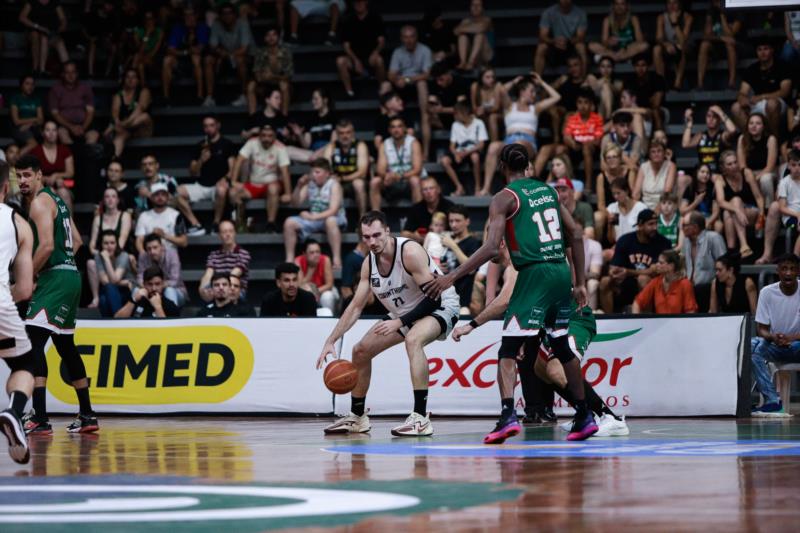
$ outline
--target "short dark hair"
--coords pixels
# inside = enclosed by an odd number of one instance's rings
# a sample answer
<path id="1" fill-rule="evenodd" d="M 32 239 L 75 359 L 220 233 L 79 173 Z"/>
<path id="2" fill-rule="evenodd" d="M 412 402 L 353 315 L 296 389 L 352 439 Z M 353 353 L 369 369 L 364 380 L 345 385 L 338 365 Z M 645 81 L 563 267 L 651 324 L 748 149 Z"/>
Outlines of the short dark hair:
<path id="1" fill-rule="evenodd" d="M 20 86 L 29 78 L 33 79 L 35 83 L 35 77 L 33 73 L 29 72 L 27 72 L 19 77 L 18 80 L 18 85 Z"/>
<path id="2" fill-rule="evenodd" d="M 329 173 L 331 172 L 331 165 L 329 160 L 324 158 L 315 158 L 310 163 L 310 168 L 319 168 L 324 170 Z"/>
<path id="3" fill-rule="evenodd" d="M 619 111 L 613 115 L 612 120 L 613 124 L 630 124 L 633 119 L 632 113 L 625 111 Z"/>
<path id="4" fill-rule="evenodd" d="M 15 169 L 19 170 L 26 169 L 30 168 L 32 171 L 37 172 L 41 170 L 41 163 L 35 155 L 29 153 L 19 158 L 15 164 Z"/>
<path id="5" fill-rule="evenodd" d="M 740 271 L 741 261 L 741 257 L 739 252 L 729 252 L 717 258 L 716 261 L 721 263 L 724 267 L 729 269 L 733 269 L 734 274 L 738 275 Z"/>
<path id="6" fill-rule="evenodd" d="M 576 100 L 582 98 L 587 100 L 592 103 L 596 103 L 596 99 L 595 94 L 590 88 L 586 87 L 582 87 L 577 91 Z"/>
<path id="7" fill-rule="evenodd" d="M 216 280 L 221 279 L 225 279 L 229 281 L 230 283 L 230 275 L 229 273 L 219 272 L 215 272 L 212 276 L 211 281 L 212 285 Z"/>
<path id="8" fill-rule="evenodd" d="M 344 128 L 353 127 L 353 124 L 351 120 L 347 118 L 342 118 L 337 122 L 336 127 L 337 128 Z"/>
<path id="9" fill-rule="evenodd" d="M 404 125 L 402 126 L 406 126 L 406 122 L 404 118 L 402 116 L 398 115 L 397 116 L 390 118 L 389 123 L 390 127 L 393 122 L 399 121 Z"/>
<path id="10" fill-rule="evenodd" d="M 430 78 L 435 79 L 443 75 L 451 73 L 451 68 L 449 64 L 445 61 L 439 61 L 432 66 L 430 70 Z"/>
<path id="11" fill-rule="evenodd" d="M 791 263 L 796 267 L 800 267 L 800 257 L 794 254 L 789 252 L 781 255 L 775 260 L 775 265 L 780 265 L 784 263 Z"/>
<path id="12" fill-rule="evenodd" d="M 269 24 L 264 28 L 264 32 L 265 36 L 268 32 L 274 31 L 278 33 L 278 35 L 281 35 L 281 28 L 276 24 Z"/>
<path id="13" fill-rule="evenodd" d="M 695 225 L 699 227 L 701 231 L 705 230 L 706 226 L 706 221 L 705 216 L 700 212 L 695 210 L 689 213 L 689 224 Z"/>
<path id="14" fill-rule="evenodd" d="M 639 53 L 634 56 L 631 60 L 631 64 L 634 65 L 640 61 L 645 61 L 649 66 L 650 62 L 650 59 L 648 54 L 644 53 Z"/>
<path id="15" fill-rule="evenodd" d="M 572 53 L 566 57 L 565 63 L 572 61 L 577 59 L 583 63 L 583 61 L 581 57 L 576 53 Z"/>
<path id="16" fill-rule="evenodd" d="M 217 114 L 211 113 L 205 113 L 202 118 L 203 122 L 206 119 L 211 119 L 218 123 L 221 123 L 220 119 Z"/>
<path id="17" fill-rule="evenodd" d="M 155 233 L 149 233 L 144 237 L 143 244 L 146 247 L 147 244 L 154 241 L 158 241 L 161 244 L 162 240 L 160 236 Z"/>
<path id="18" fill-rule="evenodd" d="M 400 98 L 399 94 L 395 91 L 390 91 L 380 96 L 380 104 L 384 106 L 390 100 L 394 98 Z"/>
<path id="19" fill-rule="evenodd" d="M 800 161 L 800 150 L 794 149 L 793 149 L 789 151 L 788 158 L 787 156 L 788 161 Z"/>
<path id="20" fill-rule="evenodd" d="M 369 226 L 376 221 L 378 221 L 385 227 L 389 226 L 388 220 L 386 216 L 383 212 L 376 210 L 371 210 L 366 213 L 361 217 L 359 225 L 365 225 Z"/>
<path id="21" fill-rule="evenodd" d="M 470 218 L 468 209 L 465 205 L 459 204 L 455 204 L 448 210 L 448 214 L 454 214 L 461 215 L 468 219 Z"/>
<path id="22" fill-rule="evenodd" d="M 151 280 L 156 277 L 160 277 L 163 280 L 165 276 L 162 269 L 158 265 L 154 265 L 149 267 L 144 271 L 143 276 L 143 281 L 147 282 Z"/>
<path id="23" fill-rule="evenodd" d="M 276 279 L 280 279 L 283 274 L 299 274 L 300 270 L 299 266 L 293 263 L 288 262 L 284 262 L 277 265 L 275 271 L 275 275 Z"/>
<path id="24" fill-rule="evenodd" d="M 613 180 L 610 186 L 611 189 L 616 189 L 627 192 L 630 196 L 631 191 L 629 183 L 627 178 L 623 177 L 620 177 Z"/>
<path id="25" fill-rule="evenodd" d="M 524 146 L 518 143 L 512 143 L 502 148 L 499 160 L 504 167 L 514 172 L 520 172 L 525 170 L 529 164 L 529 158 L 527 150 Z"/>
<path id="26" fill-rule="evenodd" d="M 303 246 L 303 251 L 307 251 L 310 246 L 315 245 L 320 246 L 321 249 L 321 245 L 319 241 L 313 238 L 308 238 L 304 241 Z"/>
<path id="27" fill-rule="evenodd" d="M 465 100 L 460 100 L 455 103 L 453 107 L 454 107 L 454 112 L 458 113 L 462 113 L 466 115 L 472 115 L 473 113 L 471 105 Z"/>
<path id="28" fill-rule="evenodd" d="M 113 230 L 109 229 L 106 229 L 101 231 L 100 235 L 102 243 L 103 238 L 107 236 L 112 236 L 116 238 L 114 239 L 118 239 L 117 233 Z"/>

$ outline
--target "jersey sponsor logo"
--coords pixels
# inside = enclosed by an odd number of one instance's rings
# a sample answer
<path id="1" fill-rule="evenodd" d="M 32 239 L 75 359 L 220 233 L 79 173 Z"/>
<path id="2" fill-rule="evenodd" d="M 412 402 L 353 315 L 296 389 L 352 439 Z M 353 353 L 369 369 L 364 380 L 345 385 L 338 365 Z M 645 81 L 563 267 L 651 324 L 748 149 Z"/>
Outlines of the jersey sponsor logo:
<path id="1" fill-rule="evenodd" d="M 132 405 L 198 403 L 219 403 L 229 400 L 241 391 L 250 378 L 254 364 L 253 348 L 246 336 L 236 329 L 224 326 L 188 326 L 169 328 L 79 328 L 75 334 L 76 347 L 84 360 L 92 389 L 93 400 L 98 404 L 119 405 Z M 52 344 L 46 354 L 50 368 L 60 368 L 60 379 L 48 380 L 48 389 L 58 400 L 73 405 L 76 401 L 66 367 Z"/>
<path id="2" fill-rule="evenodd" d="M 409 288 L 407 284 L 403 284 L 402 286 L 388 289 L 388 290 L 380 293 L 376 293 L 376 296 L 380 299 L 385 299 L 390 297 L 394 295 L 400 294 Z"/>
<path id="3" fill-rule="evenodd" d="M 380 287 L 380 279 L 377 277 L 372 277 L 371 280 L 371 286 L 374 287 Z"/>
<path id="4" fill-rule="evenodd" d="M 528 199 L 528 203 L 531 208 L 534 208 L 546 204 L 552 203 L 556 203 L 555 197 L 549 195 L 545 195 L 535 199 Z"/>

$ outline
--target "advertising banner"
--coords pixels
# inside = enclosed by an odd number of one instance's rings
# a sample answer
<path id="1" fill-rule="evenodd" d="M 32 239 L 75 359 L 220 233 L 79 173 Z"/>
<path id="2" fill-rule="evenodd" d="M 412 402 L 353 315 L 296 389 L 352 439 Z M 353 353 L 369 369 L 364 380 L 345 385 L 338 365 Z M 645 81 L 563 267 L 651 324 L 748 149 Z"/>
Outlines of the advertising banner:
<path id="1" fill-rule="evenodd" d="M 313 366 L 323 344 L 335 324 L 335 319 L 191 319 L 183 320 L 79 321 L 75 341 L 86 365 L 94 408 L 101 413 L 315 413 L 346 412 L 351 404 L 348 395 L 335 397 L 323 386 L 322 373 Z M 644 416 L 736 415 L 738 370 L 740 364 L 744 317 L 738 316 L 699 317 L 598 319 L 598 333 L 582 362 L 585 377 L 609 405 L 620 414 Z M 496 384 L 497 354 L 501 337 L 501 322 L 488 323 L 457 343 L 450 339 L 426 347 L 429 362 L 429 409 L 436 415 L 497 415 L 500 399 Z M 367 404 L 372 414 L 407 415 L 414 405 L 407 353 L 402 343 L 374 358 Z M 51 343 L 46 350 L 49 370 L 48 407 L 52 413 L 76 413 L 77 401 L 67 372 Z M 345 335 L 340 352 L 349 359 L 354 346 L 375 321 L 361 320 Z M 568 405 L 561 401 L 556 412 L 569 413 Z M 9 374 L 5 365 L 0 365 L 0 380 Z M 515 395 L 522 406 L 521 392 L 518 386 Z"/>
<path id="2" fill-rule="evenodd" d="M 610 407 L 620 414 L 640 416 L 736 415 L 738 352 L 741 341 L 743 316 L 697 317 L 598 319 L 598 332 L 582 362 L 584 375 Z M 484 325 L 457 343 L 450 339 L 429 345 L 426 350 L 429 359 L 430 387 L 428 406 L 435 415 L 496 415 L 499 411 L 500 398 L 496 382 L 498 350 L 501 338 L 501 322 L 495 321 Z M 367 404 L 372 414 L 408 414 L 414 405 L 406 350 L 400 344 L 373 360 L 371 384 Z M 361 320 L 345 337 L 343 355 L 351 354 L 353 346 L 372 324 Z M 349 409 L 349 399 L 337 396 L 336 411 L 341 414 Z M 556 396 L 556 413 L 567 414 L 573 411 Z M 516 397 L 520 406 L 521 390 L 517 385 Z"/>

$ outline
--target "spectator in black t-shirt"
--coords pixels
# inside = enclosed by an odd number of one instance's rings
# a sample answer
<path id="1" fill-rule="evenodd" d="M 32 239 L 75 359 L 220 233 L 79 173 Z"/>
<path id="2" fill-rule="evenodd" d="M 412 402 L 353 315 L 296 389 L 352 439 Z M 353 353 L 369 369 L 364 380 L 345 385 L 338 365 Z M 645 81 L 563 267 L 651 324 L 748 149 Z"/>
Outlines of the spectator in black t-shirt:
<path id="1" fill-rule="evenodd" d="M 362 241 L 361 227 L 359 223 L 357 230 L 358 242 L 355 248 L 344 257 L 341 275 L 341 288 L 340 292 L 343 300 L 348 300 L 354 293 L 353 287 L 357 286 L 360 279 L 361 268 L 364 260 L 369 252 L 367 245 Z"/>
<path id="2" fill-rule="evenodd" d="M 229 275 L 222 273 L 215 273 L 212 278 L 211 284 L 213 297 L 213 300 L 200 309 L 197 314 L 197 317 L 210 317 L 225 318 L 235 316 L 235 307 L 230 297 L 231 288 Z"/>
<path id="3" fill-rule="evenodd" d="M 302 135 L 302 146 L 314 153 L 325 148 L 331 141 L 333 137 L 333 133 L 340 118 L 334 110 L 334 103 L 327 91 L 320 87 L 313 90 L 311 98 L 311 103 L 314 113 L 310 119 L 306 122 L 305 130 Z M 312 158 L 319 157 L 319 154 L 315 154 Z"/>
<path id="4" fill-rule="evenodd" d="M 163 295 L 165 287 L 164 274 L 159 266 L 150 266 L 143 272 L 143 288 L 136 289 L 133 293 L 130 300 L 117 311 L 113 318 L 155 318 L 176 317 L 180 316 L 180 311 L 177 305 Z"/>
<path id="5" fill-rule="evenodd" d="M 429 93 L 427 111 L 432 129 L 449 129 L 453 122 L 454 106 L 457 101 L 467 101 L 470 93 L 470 83 L 462 78 L 453 75 L 452 68 L 443 61 L 432 66 L 428 83 L 428 89 Z M 431 132 L 423 130 L 423 146 L 427 154 L 431 139 Z"/>
<path id="6" fill-rule="evenodd" d="M 108 165 L 106 169 L 107 184 L 106 188 L 112 188 L 116 190 L 120 201 L 119 206 L 119 210 L 133 212 L 136 208 L 136 200 L 138 193 L 135 187 L 127 183 L 123 178 L 124 170 L 120 161 L 112 160 Z"/>
<path id="7" fill-rule="evenodd" d="M 466 207 L 462 205 L 453 205 L 448 212 L 448 221 L 451 232 L 442 234 L 442 244 L 447 249 L 441 261 L 442 271 L 446 274 L 465 262 L 468 258 L 480 248 L 481 241 L 472 236 L 469 230 L 469 213 Z M 461 314 L 470 315 L 469 307 L 472 297 L 472 291 L 475 273 L 460 278 L 454 285 L 460 299 Z"/>
<path id="8" fill-rule="evenodd" d="M 634 67 L 634 73 L 625 84 L 625 88 L 634 96 L 639 106 L 650 110 L 649 114 L 653 124 L 653 130 L 663 129 L 663 118 L 661 114 L 661 109 L 666 88 L 666 82 L 664 77 L 649 69 L 649 56 L 645 54 L 639 54 L 632 59 L 632 63 Z"/>
<path id="9" fill-rule="evenodd" d="M 379 152 L 384 140 L 390 137 L 389 129 L 389 125 L 392 119 L 398 116 L 402 118 L 407 126 L 413 125 L 413 121 L 408 113 L 404 110 L 404 102 L 398 93 L 392 91 L 382 94 L 380 100 L 381 109 L 375 123 L 374 136 L 374 147 L 376 152 Z M 413 135 L 413 129 L 409 127 L 409 134 Z"/>
<path id="10" fill-rule="evenodd" d="M 262 302 L 260 317 L 316 317 L 317 302 L 313 294 L 299 288 L 299 276 L 300 268 L 292 263 L 281 263 L 276 268 L 276 281 L 277 289 L 266 294 Z"/>
<path id="11" fill-rule="evenodd" d="M 217 116 L 206 115 L 202 122 L 205 139 L 198 144 L 194 157 L 189 166 L 190 175 L 198 179 L 193 183 L 186 184 L 183 190 L 189 202 L 193 203 L 206 200 L 214 202 L 214 213 L 213 224 L 216 229 L 222 218 L 229 186 L 228 177 L 232 168 L 238 151 L 235 145 L 229 140 L 221 135 L 221 124 Z"/>
<path id="12" fill-rule="evenodd" d="M 428 46 L 432 53 L 432 58 L 434 62 L 438 62 L 454 54 L 456 50 L 456 40 L 452 25 L 443 19 L 441 6 L 436 3 L 430 3 L 426 5 L 422 22 L 419 28 L 420 41 Z"/>
<path id="13" fill-rule="evenodd" d="M 234 311 L 232 316 L 239 317 L 256 317 L 255 312 L 253 307 L 242 298 L 242 281 L 240 277 L 232 274 L 230 274 L 230 298 L 234 306 Z"/>
<path id="14" fill-rule="evenodd" d="M 734 120 L 741 131 L 746 130 L 749 114 L 758 113 L 765 115 L 769 131 L 778 133 L 780 117 L 785 114 L 787 107 L 786 101 L 789 97 L 792 89 L 791 73 L 785 65 L 774 58 L 774 50 L 769 40 L 762 39 L 757 42 L 756 50 L 757 60 L 744 70 L 737 98 L 731 109 Z"/>
<path id="15" fill-rule="evenodd" d="M 353 12 L 343 23 L 340 34 L 345 54 L 338 56 L 336 62 L 339 75 L 348 96 L 352 98 L 354 94 L 351 78 L 351 70 L 358 76 L 365 76 L 367 66 L 372 70 L 379 85 L 386 80 L 386 72 L 385 63 L 382 53 L 385 43 L 385 26 L 381 16 L 369 10 L 368 0 L 356 0 L 353 4 Z"/>
<path id="16" fill-rule="evenodd" d="M 282 93 L 278 87 L 274 86 L 265 90 L 265 105 L 263 110 L 250 115 L 241 134 L 242 139 L 246 141 L 258 135 L 264 125 L 270 125 L 276 133 L 278 140 L 284 143 L 289 135 L 288 122 L 286 115 L 282 113 Z"/>
<path id="17" fill-rule="evenodd" d="M 656 264 L 660 253 L 672 247 L 670 241 L 658 233 L 658 215 L 650 209 L 643 209 L 637 217 L 637 230 L 624 235 L 618 239 L 610 265 L 609 274 L 600 280 L 600 304 L 604 312 L 611 313 L 619 310 L 632 303 L 636 295 L 656 274 Z"/>
<path id="18" fill-rule="evenodd" d="M 402 230 L 402 236 L 412 239 L 422 244 L 431 222 L 432 215 L 438 211 L 447 212 L 455 205 L 441 195 L 441 189 L 437 181 L 434 177 L 428 177 L 421 180 L 421 187 L 422 201 L 415 204 L 408 210 L 408 215 Z"/>

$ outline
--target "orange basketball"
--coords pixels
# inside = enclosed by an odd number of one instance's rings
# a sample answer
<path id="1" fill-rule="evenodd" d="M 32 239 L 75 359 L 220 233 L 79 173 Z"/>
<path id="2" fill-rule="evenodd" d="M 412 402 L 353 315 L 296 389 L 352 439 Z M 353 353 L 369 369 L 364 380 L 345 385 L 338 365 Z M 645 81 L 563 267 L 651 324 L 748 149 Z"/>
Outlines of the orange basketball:
<path id="1" fill-rule="evenodd" d="M 324 371 L 323 377 L 325 385 L 330 391 L 336 394 L 346 394 L 353 390 L 357 384 L 358 380 L 358 372 L 354 364 L 347 360 L 339 359 L 341 360 L 335 360 L 328 364 Z"/>

